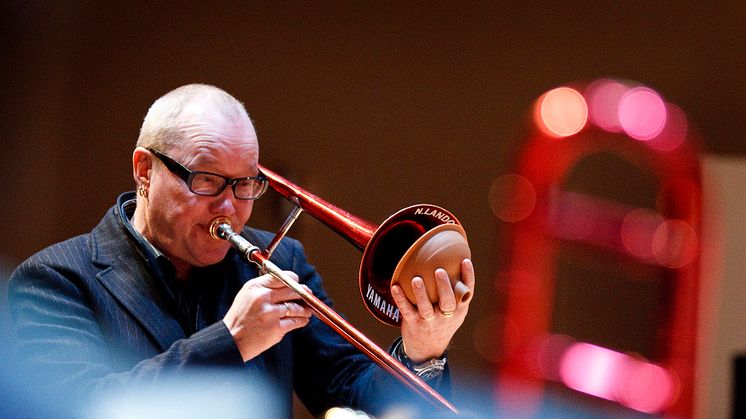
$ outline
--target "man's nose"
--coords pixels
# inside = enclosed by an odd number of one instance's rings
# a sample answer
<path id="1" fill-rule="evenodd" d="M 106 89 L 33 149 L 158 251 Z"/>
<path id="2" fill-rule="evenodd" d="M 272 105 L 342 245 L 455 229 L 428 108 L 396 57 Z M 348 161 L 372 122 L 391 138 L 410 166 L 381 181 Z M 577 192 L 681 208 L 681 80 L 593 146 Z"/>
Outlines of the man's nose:
<path id="1" fill-rule="evenodd" d="M 236 199 L 233 191 L 230 185 L 229 185 L 218 195 L 213 203 L 212 208 L 213 212 L 217 214 L 227 215 L 231 215 L 235 213 L 236 205 Z"/>

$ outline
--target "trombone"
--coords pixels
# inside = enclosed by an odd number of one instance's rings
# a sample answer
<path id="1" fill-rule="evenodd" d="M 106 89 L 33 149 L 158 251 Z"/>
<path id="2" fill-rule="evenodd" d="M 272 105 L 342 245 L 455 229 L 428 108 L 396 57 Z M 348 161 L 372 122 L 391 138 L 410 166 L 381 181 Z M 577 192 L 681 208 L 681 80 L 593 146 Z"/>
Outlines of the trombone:
<path id="1" fill-rule="evenodd" d="M 267 177 L 272 188 L 295 205 L 278 232 L 264 251 L 233 230 L 229 220 L 223 216 L 211 220 L 210 233 L 213 238 L 227 240 L 249 260 L 296 292 L 317 317 L 373 361 L 419 395 L 435 405 L 458 414 L 457 408 L 407 368 L 363 334 L 322 301 L 288 276 L 270 260 L 271 254 L 302 212 L 306 211 L 363 251 L 359 280 L 360 291 L 367 308 L 374 317 L 386 324 L 397 327 L 402 322 L 390 291 L 390 286 L 398 282 L 409 300 L 415 303 L 410 280 L 415 276 L 423 277 L 431 302 L 437 302 L 433 273 L 438 266 L 448 272 L 458 302 L 467 302 L 471 297 L 471 290 L 460 281 L 460 261 L 470 256 L 466 234 L 455 216 L 443 208 L 428 204 L 421 204 L 404 208 L 388 218 L 378 227 L 335 206 L 301 188 L 274 172 L 260 165 L 260 171 Z"/>

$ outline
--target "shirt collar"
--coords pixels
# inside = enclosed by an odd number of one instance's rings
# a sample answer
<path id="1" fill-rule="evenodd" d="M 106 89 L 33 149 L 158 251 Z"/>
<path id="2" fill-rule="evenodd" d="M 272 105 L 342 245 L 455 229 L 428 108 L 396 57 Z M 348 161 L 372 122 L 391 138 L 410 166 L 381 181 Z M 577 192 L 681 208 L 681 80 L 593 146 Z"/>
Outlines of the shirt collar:
<path id="1" fill-rule="evenodd" d="M 136 207 L 136 196 L 135 192 L 127 192 L 120 195 L 117 200 L 117 204 L 116 208 L 119 222 L 129 235 L 135 242 L 138 250 L 145 259 L 151 272 L 159 279 L 172 278 L 176 272 L 172 262 L 137 230 L 131 222 L 131 218 L 134 214 Z"/>

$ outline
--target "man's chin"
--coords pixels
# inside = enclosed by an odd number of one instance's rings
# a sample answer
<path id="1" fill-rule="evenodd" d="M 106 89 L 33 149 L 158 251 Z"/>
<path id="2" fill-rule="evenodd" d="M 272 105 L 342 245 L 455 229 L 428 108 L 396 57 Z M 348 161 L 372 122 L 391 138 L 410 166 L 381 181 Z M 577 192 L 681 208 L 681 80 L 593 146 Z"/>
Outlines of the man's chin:
<path id="1" fill-rule="evenodd" d="M 224 259 L 230 248 L 229 243 L 226 247 L 222 247 L 218 249 L 211 249 L 199 255 L 197 259 L 197 265 L 202 267 L 216 264 L 220 262 Z"/>

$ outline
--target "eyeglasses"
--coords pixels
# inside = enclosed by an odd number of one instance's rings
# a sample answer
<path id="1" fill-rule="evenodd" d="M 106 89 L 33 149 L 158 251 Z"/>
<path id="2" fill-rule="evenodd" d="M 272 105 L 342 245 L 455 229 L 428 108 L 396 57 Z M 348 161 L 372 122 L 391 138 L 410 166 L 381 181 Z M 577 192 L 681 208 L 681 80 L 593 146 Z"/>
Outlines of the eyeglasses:
<path id="1" fill-rule="evenodd" d="M 161 160 L 168 169 L 186 183 L 190 191 L 198 195 L 209 196 L 216 196 L 223 192 L 228 185 L 231 185 L 235 198 L 242 200 L 253 200 L 258 198 L 266 192 L 269 184 L 268 180 L 262 176 L 251 177 L 231 178 L 208 172 L 202 171 L 192 171 L 166 155 L 152 148 L 147 147 L 148 150 Z"/>

